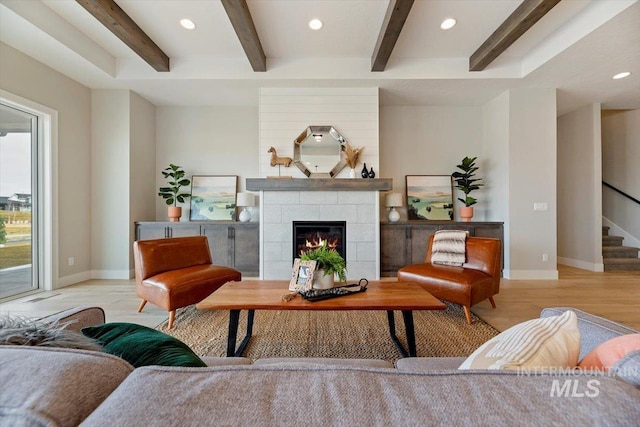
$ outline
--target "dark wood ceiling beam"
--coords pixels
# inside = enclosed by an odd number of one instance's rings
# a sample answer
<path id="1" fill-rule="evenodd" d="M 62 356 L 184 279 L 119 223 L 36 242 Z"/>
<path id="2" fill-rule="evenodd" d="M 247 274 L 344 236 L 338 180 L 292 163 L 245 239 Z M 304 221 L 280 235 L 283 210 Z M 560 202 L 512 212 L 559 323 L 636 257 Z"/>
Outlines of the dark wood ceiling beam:
<path id="1" fill-rule="evenodd" d="M 397 41 L 415 0 L 390 0 L 390 1 L 378 38 L 371 60 L 371 72 L 384 71 L 394 47 Z"/>
<path id="2" fill-rule="evenodd" d="M 114 34 L 157 71 L 162 72 L 166 72 L 170 71 L 170 59 L 138 25 L 116 4 L 114 0 L 75 0 L 108 29 Z"/>
<path id="3" fill-rule="evenodd" d="M 246 0 L 221 0 L 227 14 L 252 67 L 253 71 L 260 72 L 266 71 L 266 58 L 253 21 L 247 5 Z"/>
<path id="4" fill-rule="evenodd" d="M 562 0 L 524 0 L 520 5 L 498 28 L 472 55 L 469 60 L 469 71 L 482 71 L 556 5 Z"/>

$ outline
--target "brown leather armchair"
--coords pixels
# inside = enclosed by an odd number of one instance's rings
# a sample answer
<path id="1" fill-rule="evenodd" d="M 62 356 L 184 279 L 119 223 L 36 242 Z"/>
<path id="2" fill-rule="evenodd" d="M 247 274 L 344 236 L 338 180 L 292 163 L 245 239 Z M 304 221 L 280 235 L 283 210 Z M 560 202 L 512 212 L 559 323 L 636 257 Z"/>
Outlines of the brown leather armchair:
<path id="1" fill-rule="evenodd" d="M 463 305 L 467 322 L 471 325 L 471 318 L 470 307 L 487 298 L 495 309 L 496 305 L 492 297 L 499 292 L 501 272 L 501 243 L 499 239 L 472 237 L 466 238 L 466 262 L 460 267 L 432 264 L 430 263 L 434 236 L 432 235 L 429 240 L 425 263 L 409 265 L 400 269 L 397 274 L 398 281 L 417 283 L 437 298 Z"/>
<path id="2" fill-rule="evenodd" d="M 233 268 L 213 264 L 206 235 L 189 237 L 161 239 L 134 242 L 134 259 L 137 296 L 143 299 L 137 312 L 141 312 L 148 301 L 169 311 L 169 330 L 173 327 L 176 309 L 198 303 L 227 282 L 241 280 L 241 273 Z"/>

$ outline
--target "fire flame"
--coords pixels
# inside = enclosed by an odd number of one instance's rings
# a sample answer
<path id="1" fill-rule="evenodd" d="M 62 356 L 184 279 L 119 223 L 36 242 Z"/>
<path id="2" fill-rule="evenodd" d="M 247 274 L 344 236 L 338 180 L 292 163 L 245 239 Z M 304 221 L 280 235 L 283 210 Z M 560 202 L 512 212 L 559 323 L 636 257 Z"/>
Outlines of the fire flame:
<path id="1" fill-rule="evenodd" d="M 332 238 L 324 239 L 319 236 L 310 240 L 305 240 L 305 249 L 300 250 L 302 255 L 317 248 L 322 247 L 326 243 L 328 248 L 335 250 L 338 246 L 339 240 L 338 238 Z"/>

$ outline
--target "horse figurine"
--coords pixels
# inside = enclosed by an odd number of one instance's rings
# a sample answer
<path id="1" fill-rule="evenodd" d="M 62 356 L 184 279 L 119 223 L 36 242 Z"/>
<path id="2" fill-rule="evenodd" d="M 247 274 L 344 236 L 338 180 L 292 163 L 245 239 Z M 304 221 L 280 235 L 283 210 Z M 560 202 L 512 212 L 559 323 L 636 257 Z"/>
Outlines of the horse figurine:
<path id="1" fill-rule="evenodd" d="M 291 157 L 280 157 L 278 156 L 275 148 L 274 147 L 270 147 L 267 153 L 271 153 L 270 164 L 270 166 L 282 165 L 288 168 L 293 160 Z"/>

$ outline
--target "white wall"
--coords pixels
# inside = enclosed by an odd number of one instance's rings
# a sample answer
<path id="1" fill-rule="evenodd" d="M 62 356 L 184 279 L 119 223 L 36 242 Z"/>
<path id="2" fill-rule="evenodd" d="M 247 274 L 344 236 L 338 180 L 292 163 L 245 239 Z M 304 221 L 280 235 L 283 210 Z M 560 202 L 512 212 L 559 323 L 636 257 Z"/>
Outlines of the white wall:
<path id="1" fill-rule="evenodd" d="M 484 179 L 485 187 L 476 193 L 479 200 L 473 220 L 505 222 L 505 277 L 513 279 L 548 279 L 557 277 L 556 260 L 556 105 L 554 89 L 520 89 L 505 92 L 481 107 L 428 107 L 390 106 L 381 108 L 381 175 L 394 177 L 394 191 L 404 192 L 404 176 L 408 174 L 450 174 L 456 170 L 455 166 L 465 156 L 477 156 L 480 169 L 477 174 Z M 533 211 L 534 202 L 548 203 L 548 211 Z M 542 254 L 547 254 L 549 261 L 542 261 Z M 402 214 L 406 219 L 406 207 Z"/>
<path id="2" fill-rule="evenodd" d="M 480 107 L 391 106 L 382 106 L 380 110 L 380 177 L 393 178 L 393 191 L 404 195 L 406 190 L 405 175 L 451 175 L 465 156 L 478 157 L 477 165 L 481 167 L 477 174 L 481 178 L 487 171 L 485 164 L 486 160 L 482 155 L 482 116 Z M 483 189 L 472 193 L 479 200 L 475 210 L 474 220 L 480 221 L 485 220 L 487 205 Z M 401 220 L 407 220 L 407 208 L 405 200 L 404 205 L 400 210 Z M 462 194 L 454 188 L 454 201 L 456 208 L 462 204 L 455 199 Z"/>
<path id="3" fill-rule="evenodd" d="M 602 207 L 601 186 L 602 166 L 601 157 L 600 104 L 592 104 L 558 118 L 558 181 L 557 185 L 558 203 L 558 263 L 593 271 L 603 271 L 602 250 Z"/>
<path id="4" fill-rule="evenodd" d="M 483 153 L 487 179 L 486 196 L 490 207 L 486 214 L 487 221 L 505 221 L 505 261 L 503 276 L 510 279 L 557 279 L 556 250 L 556 100 L 554 89 L 517 89 L 507 91 L 484 105 L 482 110 L 483 124 Z M 547 203 L 547 211 L 533 211 L 533 203 Z M 548 261 L 543 261 L 543 253 L 548 257 Z"/>
<path id="5" fill-rule="evenodd" d="M 129 202 L 130 210 L 129 233 L 129 249 L 130 253 L 129 268 L 133 270 L 133 254 L 132 243 L 135 239 L 135 229 L 134 222 L 139 221 L 151 221 L 155 219 L 155 205 L 157 188 L 155 180 L 156 170 L 155 164 L 156 150 L 155 146 L 156 138 L 155 127 L 156 110 L 155 106 L 135 93 L 130 92 L 130 142 L 129 146 L 130 160 L 129 166 L 130 176 L 130 198 Z"/>
<path id="6" fill-rule="evenodd" d="M 483 141 L 481 162 L 485 184 L 484 191 L 485 220 L 492 221 L 504 222 L 504 270 L 510 271 L 510 260 L 509 241 L 510 237 L 509 208 L 510 195 L 509 190 L 509 175 L 510 171 L 509 154 L 509 92 L 507 91 L 490 101 L 482 107 L 483 135 Z"/>
<path id="7" fill-rule="evenodd" d="M 602 134 L 603 180 L 640 201 L 640 110 L 606 110 L 602 112 Z M 625 237 L 624 245 L 640 246 L 640 206 L 608 188 L 603 188 L 603 216 L 620 228 L 616 232 Z"/>
<path id="8" fill-rule="evenodd" d="M 54 223 L 56 229 L 57 241 L 53 241 L 54 263 L 57 259 L 57 277 L 53 277 L 54 287 L 62 286 L 89 278 L 89 272 L 91 268 L 91 156 L 91 93 L 89 89 L 3 43 L 0 43 L 0 88 L 14 94 L 50 108 L 58 112 L 57 135 L 57 163 L 52 165 L 57 175 L 57 185 L 54 203 L 56 209 Z M 68 257 L 74 257 L 75 261 L 73 266 L 68 265 Z"/>
<path id="9" fill-rule="evenodd" d="M 153 194 L 157 194 L 157 189 L 166 183 L 160 172 L 171 163 L 182 166 L 190 180 L 192 175 L 238 175 L 238 191 L 243 191 L 246 178 L 256 178 L 259 172 L 258 109 L 254 107 L 156 107 L 156 135 L 155 188 Z M 155 196 L 155 220 L 167 220 L 167 206 L 160 197 Z M 182 222 L 189 219 L 189 201 L 183 205 Z"/>
<path id="10" fill-rule="evenodd" d="M 154 205 L 155 187 L 155 107 L 138 95 L 127 90 L 93 90 L 92 95 L 92 210 L 93 214 L 92 227 L 92 278 L 115 279 L 125 279 L 133 276 L 132 244 L 135 238 L 134 222 L 140 220 L 153 220 L 155 213 Z"/>
<path id="11" fill-rule="evenodd" d="M 293 142 L 309 125 L 332 125 L 353 147 L 365 147 L 360 159 L 359 169 L 365 162 L 369 168 L 373 167 L 379 178 L 379 116 L 378 88 L 261 88 L 259 106 L 260 142 L 260 178 L 278 174 L 278 167 L 270 167 L 270 155 L 266 152 L 272 145 L 280 156 L 293 157 Z M 304 174 L 292 163 L 290 168 L 282 168 L 282 175 L 289 175 L 295 178 L 305 178 Z M 336 177 L 340 178 L 348 177 L 349 170 L 346 166 Z"/>
<path id="12" fill-rule="evenodd" d="M 128 90 L 92 90 L 92 136 L 91 140 L 92 154 L 91 170 L 92 192 L 91 212 L 93 213 L 92 224 L 92 277 L 107 278 L 119 278 L 128 277 L 129 252 L 128 245 L 130 184 L 129 163 L 130 128 L 130 94 Z"/>
<path id="13" fill-rule="evenodd" d="M 515 89 L 509 91 L 509 215 L 508 220 L 510 224 L 509 236 L 510 270 L 504 276 L 511 279 L 557 279 L 556 258 L 557 254 L 556 243 L 556 169 L 557 165 L 556 142 L 557 135 L 556 116 L 556 89 Z M 549 208 L 545 211 L 533 211 L 534 203 L 546 203 Z M 543 254 L 547 254 L 549 261 L 543 261 Z"/>

